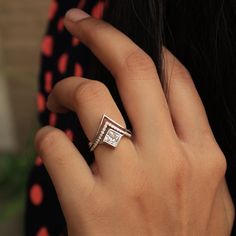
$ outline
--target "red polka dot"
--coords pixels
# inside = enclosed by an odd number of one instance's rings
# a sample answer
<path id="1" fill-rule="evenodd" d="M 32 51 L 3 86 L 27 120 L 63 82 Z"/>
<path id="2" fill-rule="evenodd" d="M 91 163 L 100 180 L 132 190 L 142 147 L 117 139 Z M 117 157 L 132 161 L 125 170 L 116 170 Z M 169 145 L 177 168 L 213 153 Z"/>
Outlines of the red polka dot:
<path id="1" fill-rule="evenodd" d="M 78 63 L 76 63 L 75 66 L 75 71 L 74 72 L 75 76 L 77 76 L 82 77 L 83 75 L 83 70 L 82 66 Z"/>
<path id="2" fill-rule="evenodd" d="M 49 118 L 49 125 L 54 126 L 56 125 L 57 119 L 57 114 L 54 113 L 50 113 Z"/>
<path id="3" fill-rule="evenodd" d="M 49 71 L 48 70 L 45 74 L 45 79 L 44 77 L 45 81 L 45 91 L 49 93 L 52 89 L 52 84 L 53 76 L 51 72 Z"/>
<path id="4" fill-rule="evenodd" d="M 64 55 L 63 53 L 59 59 L 58 64 L 58 69 L 61 74 L 64 74 L 66 72 L 68 60 L 68 54 L 64 53 Z"/>
<path id="5" fill-rule="evenodd" d="M 62 18 L 58 21 L 57 28 L 59 32 L 62 32 L 64 29 L 64 19 Z"/>
<path id="6" fill-rule="evenodd" d="M 67 129 L 65 132 L 65 133 L 72 142 L 73 140 L 74 135 L 73 132 L 69 129 Z"/>
<path id="7" fill-rule="evenodd" d="M 74 37 L 72 37 L 72 45 L 75 46 L 79 45 L 80 41 L 78 38 Z"/>
<path id="8" fill-rule="evenodd" d="M 40 159 L 42 158 L 38 156 L 37 158 L 36 156 L 35 163 L 36 166 L 41 166 L 43 163 L 42 159 Z"/>
<path id="9" fill-rule="evenodd" d="M 37 233 L 36 236 L 49 236 L 49 233 L 46 227 L 41 227 Z"/>
<path id="10" fill-rule="evenodd" d="M 91 15 L 92 13 L 92 16 L 98 19 L 101 19 L 102 18 L 105 6 L 105 2 L 99 1 L 92 10 Z"/>
<path id="11" fill-rule="evenodd" d="M 43 191 L 40 185 L 39 184 L 35 184 L 31 187 L 30 192 L 30 199 L 32 203 L 33 204 L 37 206 L 41 204 L 43 199 Z"/>
<path id="12" fill-rule="evenodd" d="M 53 50 L 53 37 L 48 35 L 49 36 L 45 36 L 42 42 L 41 49 L 44 55 L 48 57 L 52 56 Z"/>
<path id="13" fill-rule="evenodd" d="M 44 96 L 40 93 L 38 93 L 37 100 L 38 111 L 41 112 L 43 112 L 45 110 L 46 104 Z"/>
<path id="14" fill-rule="evenodd" d="M 49 20 L 52 20 L 55 16 L 58 9 L 58 3 L 54 0 L 51 2 L 51 4 L 49 8 L 48 16 Z"/>

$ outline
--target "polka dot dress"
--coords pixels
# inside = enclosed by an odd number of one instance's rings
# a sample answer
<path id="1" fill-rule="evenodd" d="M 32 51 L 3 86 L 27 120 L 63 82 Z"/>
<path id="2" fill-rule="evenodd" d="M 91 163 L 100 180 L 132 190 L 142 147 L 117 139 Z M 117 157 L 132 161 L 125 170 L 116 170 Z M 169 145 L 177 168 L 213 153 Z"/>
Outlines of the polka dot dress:
<path id="1" fill-rule="evenodd" d="M 42 126 L 49 125 L 54 126 L 64 131 L 65 133 L 86 158 L 86 160 L 90 165 L 94 159 L 88 149 L 87 140 L 75 114 L 71 112 L 67 114 L 56 114 L 49 111 L 46 107 L 46 100 L 54 85 L 59 81 L 69 76 L 80 76 L 87 77 L 88 72 L 89 54 L 88 50 L 82 45 L 78 39 L 70 35 L 63 26 L 63 18 L 66 12 L 71 8 L 79 7 L 97 18 L 101 18 L 104 7 L 104 2 L 97 0 L 52 0 L 50 6 L 48 14 L 49 25 L 46 33 L 42 40 L 41 49 L 41 68 L 39 78 L 39 90 L 37 96 L 37 101 L 39 120 Z M 63 236 L 67 235 L 66 224 L 52 183 L 40 157 L 35 157 L 35 164 L 30 174 L 28 185 L 28 189 L 25 216 L 25 236 Z"/>

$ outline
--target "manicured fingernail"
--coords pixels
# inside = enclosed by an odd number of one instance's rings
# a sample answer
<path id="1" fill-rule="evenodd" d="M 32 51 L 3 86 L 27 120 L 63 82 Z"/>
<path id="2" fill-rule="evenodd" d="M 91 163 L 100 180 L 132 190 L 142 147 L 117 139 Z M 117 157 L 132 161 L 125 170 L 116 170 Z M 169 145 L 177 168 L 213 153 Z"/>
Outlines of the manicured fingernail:
<path id="1" fill-rule="evenodd" d="M 69 20 L 74 22 L 79 21 L 86 18 L 90 17 L 90 15 L 83 11 L 79 9 L 75 8 L 72 8 L 74 9 L 70 9 L 66 14 L 65 17 Z"/>

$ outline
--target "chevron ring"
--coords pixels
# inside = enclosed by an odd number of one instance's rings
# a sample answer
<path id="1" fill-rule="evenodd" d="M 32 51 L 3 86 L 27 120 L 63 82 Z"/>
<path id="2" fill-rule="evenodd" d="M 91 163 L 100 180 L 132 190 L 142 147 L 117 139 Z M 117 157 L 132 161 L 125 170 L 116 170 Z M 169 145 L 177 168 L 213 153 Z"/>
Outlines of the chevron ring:
<path id="1" fill-rule="evenodd" d="M 94 151 L 95 148 L 100 144 L 107 144 L 114 148 L 116 148 L 118 145 L 122 137 L 125 136 L 131 139 L 132 135 L 131 131 L 123 127 L 119 124 L 104 114 L 100 123 L 99 127 L 95 136 L 93 140 L 89 143 L 89 147 L 90 151 Z"/>

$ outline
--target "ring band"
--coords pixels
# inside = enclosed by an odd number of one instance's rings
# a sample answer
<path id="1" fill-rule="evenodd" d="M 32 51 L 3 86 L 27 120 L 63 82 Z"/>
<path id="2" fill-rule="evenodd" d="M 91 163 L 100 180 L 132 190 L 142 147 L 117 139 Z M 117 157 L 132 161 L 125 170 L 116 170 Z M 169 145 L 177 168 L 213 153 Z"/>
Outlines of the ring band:
<path id="1" fill-rule="evenodd" d="M 116 148 L 118 145 L 122 137 L 125 136 L 131 139 L 132 135 L 131 131 L 123 127 L 119 124 L 104 114 L 101 121 L 96 134 L 94 138 L 90 143 L 89 141 L 89 148 L 91 152 L 100 144 L 102 144 L 104 143 L 109 145 L 114 148 Z"/>

